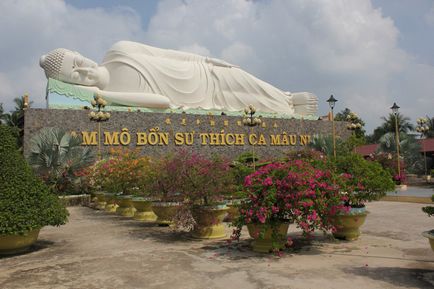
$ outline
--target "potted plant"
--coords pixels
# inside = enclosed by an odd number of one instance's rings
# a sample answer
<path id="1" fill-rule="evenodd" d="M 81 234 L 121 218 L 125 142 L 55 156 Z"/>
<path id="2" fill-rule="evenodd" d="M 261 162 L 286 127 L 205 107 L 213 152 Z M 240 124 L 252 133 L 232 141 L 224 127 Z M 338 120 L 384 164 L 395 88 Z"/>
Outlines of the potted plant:
<path id="1" fill-rule="evenodd" d="M 164 226 L 172 225 L 175 217 L 178 211 L 183 205 L 183 197 L 180 193 L 180 189 L 181 177 L 178 173 L 179 168 L 182 164 L 182 161 L 178 159 L 174 153 L 170 153 L 163 156 L 151 160 L 151 165 L 152 169 L 147 171 L 145 179 L 145 190 L 149 192 L 149 196 L 154 200 L 152 203 L 152 209 L 157 217 L 156 221 L 159 225 Z"/>
<path id="2" fill-rule="evenodd" d="M 226 202 L 227 207 L 228 205 L 228 213 L 225 219 L 226 222 L 231 222 L 239 216 L 239 207 L 241 203 L 247 196 L 243 186 L 245 177 L 252 173 L 254 171 L 253 166 L 253 160 L 254 156 L 251 152 L 247 152 L 240 155 L 231 163 L 230 167 L 230 171 L 233 176 L 235 186 L 234 187 L 235 191 L 227 197 Z"/>
<path id="3" fill-rule="evenodd" d="M 423 232 L 422 235 L 427 238 L 428 238 L 431 248 L 434 252 L 434 229 L 432 230 Z M 434 206 L 427 206 L 422 208 L 422 211 L 426 213 L 429 217 L 434 216 Z M 432 202 L 434 202 L 434 195 L 432 195 L 431 198 Z"/>
<path id="4" fill-rule="evenodd" d="M 192 236 L 196 238 L 207 239 L 212 239 L 223 238 L 226 236 L 225 231 L 225 227 L 222 222 L 226 214 L 228 209 L 224 201 L 227 196 L 233 192 L 234 188 L 233 176 L 230 172 L 230 162 L 222 157 L 215 155 L 211 157 L 207 157 L 198 153 L 182 150 L 177 152 L 176 158 L 183 163 L 177 169 L 177 173 L 181 178 L 180 188 L 185 200 L 188 200 L 188 205 L 194 221 Z"/>
<path id="5" fill-rule="evenodd" d="M 17 149 L 16 141 L 10 128 L 6 126 L 0 125 L 0 225 L 0 254 L 14 254 L 25 250 L 36 241 L 41 228 L 49 225 L 56 226 L 66 224 L 68 213 L 66 209 L 59 200 L 41 180 L 35 176 L 34 172 Z"/>
<path id="6" fill-rule="evenodd" d="M 145 156 L 140 156 L 139 152 L 135 150 L 125 149 L 120 149 L 118 150 L 112 150 L 109 158 L 103 161 L 99 162 L 95 170 L 95 183 L 103 190 L 107 193 L 104 198 L 112 200 L 115 199 L 118 206 L 116 210 L 117 214 L 128 217 L 133 217 L 136 211 L 133 205 L 133 194 L 138 192 L 143 193 L 144 183 L 144 179 L 148 170 L 149 170 L 150 162 L 149 158 Z"/>
<path id="7" fill-rule="evenodd" d="M 379 199 L 384 196 L 386 192 L 394 190 L 395 186 L 390 173 L 381 166 L 378 162 L 365 160 L 362 156 L 354 153 L 350 153 L 345 155 L 340 156 L 331 163 L 331 169 L 341 176 L 337 180 L 341 190 L 344 200 L 344 209 L 339 212 L 334 218 L 335 229 L 333 233 L 336 239 L 355 240 L 360 236 L 360 228 L 365 221 L 367 214 L 365 203 Z"/>
<path id="8" fill-rule="evenodd" d="M 338 187 L 334 185 L 332 172 L 316 168 L 308 161 L 298 160 L 284 162 L 275 162 L 260 168 L 255 172 L 246 177 L 244 186 L 248 194 L 248 200 L 241 205 L 240 216 L 232 223 L 235 227 L 233 234 L 233 239 L 239 239 L 242 227 L 246 224 L 250 235 L 254 239 L 252 243 L 253 251 L 266 253 L 272 251 L 283 249 L 287 243 L 287 230 L 290 223 L 295 223 L 306 234 L 312 233 L 315 229 L 328 230 L 332 228 L 331 216 L 343 206 Z"/>

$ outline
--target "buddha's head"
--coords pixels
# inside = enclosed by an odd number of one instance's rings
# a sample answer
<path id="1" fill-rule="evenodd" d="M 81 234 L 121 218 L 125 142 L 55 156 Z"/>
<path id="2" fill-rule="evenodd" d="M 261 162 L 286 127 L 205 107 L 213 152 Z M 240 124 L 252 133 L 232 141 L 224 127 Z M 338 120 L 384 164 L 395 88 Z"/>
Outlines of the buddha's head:
<path id="1" fill-rule="evenodd" d="M 106 78 L 107 75 L 104 75 L 104 70 L 98 67 L 97 63 L 81 55 L 80 53 L 66 49 L 60 48 L 52 51 L 45 55 L 41 56 L 40 61 L 40 65 L 44 70 L 47 78 L 51 78 L 63 81 L 64 82 L 88 86 L 104 86 L 107 79 Z M 104 85 L 101 85 L 102 82 Z"/>

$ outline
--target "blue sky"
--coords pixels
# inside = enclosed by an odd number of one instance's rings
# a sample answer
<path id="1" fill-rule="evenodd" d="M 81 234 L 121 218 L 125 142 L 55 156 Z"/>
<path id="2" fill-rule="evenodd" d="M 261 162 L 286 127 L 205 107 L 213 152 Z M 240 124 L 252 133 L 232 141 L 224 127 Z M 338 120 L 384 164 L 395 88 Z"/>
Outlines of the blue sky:
<path id="1" fill-rule="evenodd" d="M 328 107 L 325 101 L 332 93 L 339 100 L 336 106 L 337 112 L 347 107 L 358 113 L 365 120 L 369 132 L 381 123 L 380 117 L 388 114 L 390 106 L 396 101 L 402 108 L 401 112 L 410 117 L 414 123 L 417 116 L 434 115 L 434 1 L 430 0 L 266 0 L 260 1 L 226 0 L 215 1 L 199 0 L 126 1 L 98 0 L 49 0 L 29 1 L 2 0 L 0 4 L 2 15 L 0 19 L 0 53 L 8 57 L 0 57 L 0 101 L 8 110 L 13 108 L 12 99 L 28 91 L 36 106 L 43 107 L 46 81 L 43 71 L 38 65 L 39 56 L 53 49 L 60 47 L 76 50 L 98 62 L 103 58 L 105 51 L 117 40 L 132 40 L 160 47 L 182 50 L 223 59 L 238 65 L 254 75 L 286 91 L 307 91 L 315 93 L 320 98 L 320 114 L 326 114 Z"/>

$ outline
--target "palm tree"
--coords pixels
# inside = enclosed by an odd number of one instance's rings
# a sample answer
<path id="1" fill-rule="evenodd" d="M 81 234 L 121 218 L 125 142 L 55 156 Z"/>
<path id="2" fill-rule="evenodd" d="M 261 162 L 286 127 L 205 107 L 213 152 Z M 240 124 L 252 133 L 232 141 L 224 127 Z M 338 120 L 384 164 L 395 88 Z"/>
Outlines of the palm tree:
<path id="1" fill-rule="evenodd" d="M 382 117 L 383 124 L 375 129 L 372 135 L 367 138 L 369 143 L 378 143 L 383 136 L 388 133 L 395 133 L 396 128 L 395 117 L 394 113 L 390 113 L 387 117 Z M 399 113 L 395 116 L 397 117 L 398 127 L 399 132 L 407 134 L 416 128 L 410 123 L 410 118 L 406 117 Z"/>
<path id="2" fill-rule="evenodd" d="M 430 129 L 426 132 L 426 136 L 429 138 L 430 138 L 434 137 L 434 117 L 427 117 L 429 116 L 426 117 L 428 121 L 427 124 L 429 128 Z"/>
<path id="3" fill-rule="evenodd" d="M 423 173 L 424 169 L 424 161 L 422 156 L 420 152 L 421 147 L 414 136 L 401 132 L 399 137 L 400 139 L 399 145 L 401 154 L 404 160 L 405 167 L 407 172 L 417 174 Z M 396 154 L 396 137 L 394 132 L 388 132 L 380 138 L 378 151 L 380 152 L 391 153 Z"/>
<path id="4" fill-rule="evenodd" d="M 31 143 L 31 150 L 29 162 L 40 176 L 50 185 L 59 192 L 65 190 L 73 181 L 75 177 L 74 172 L 82 168 L 91 164 L 94 160 L 94 156 L 90 149 L 81 147 L 81 141 L 79 137 L 70 134 L 59 128 L 43 128 L 37 135 L 32 138 Z"/>
<path id="5" fill-rule="evenodd" d="M 316 135 L 309 144 L 309 147 L 326 155 L 330 157 L 333 156 L 333 139 L 332 135 Z M 344 150 L 347 152 L 344 147 L 345 143 L 339 138 L 337 138 L 336 141 L 336 150 L 342 152 L 340 151 Z"/>
<path id="6" fill-rule="evenodd" d="M 397 118 L 398 128 L 399 132 L 401 132 L 406 134 L 415 129 L 414 124 L 413 126 L 410 122 L 410 118 L 406 117 L 399 113 L 397 113 L 396 118 Z M 381 127 L 382 127 L 385 132 L 390 132 L 394 133 L 396 129 L 395 116 L 393 113 L 390 113 L 387 118 L 383 117 L 381 118 L 384 122 Z"/>
<path id="7" fill-rule="evenodd" d="M 9 114 L 4 112 L 3 103 L 0 103 L 0 124 L 8 122 L 7 121 L 7 117 L 8 119 Z"/>

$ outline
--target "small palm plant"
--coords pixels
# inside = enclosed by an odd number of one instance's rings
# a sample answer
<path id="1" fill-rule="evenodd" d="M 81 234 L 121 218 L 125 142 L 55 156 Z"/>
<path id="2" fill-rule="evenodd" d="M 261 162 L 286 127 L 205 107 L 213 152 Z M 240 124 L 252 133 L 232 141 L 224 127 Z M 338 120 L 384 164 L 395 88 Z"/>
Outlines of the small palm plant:
<path id="1" fill-rule="evenodd" d="M 31 141 L 31 152 L 29 158 L 29 162 L 38 174 L 48 185 L 58 193 L 63 193 L 71 188 L 75 177 L 74 173 L 84 167 L 89 165 L 94 162 L 94 155 L 89 148 L 85 148 L 81 147 L 81 141 L 78 136 L 68 133 L 62 129 L 50 127 L 51 128 L 43 128 Z"/>

